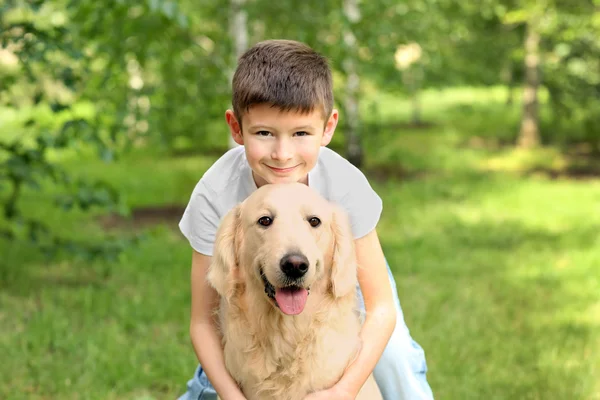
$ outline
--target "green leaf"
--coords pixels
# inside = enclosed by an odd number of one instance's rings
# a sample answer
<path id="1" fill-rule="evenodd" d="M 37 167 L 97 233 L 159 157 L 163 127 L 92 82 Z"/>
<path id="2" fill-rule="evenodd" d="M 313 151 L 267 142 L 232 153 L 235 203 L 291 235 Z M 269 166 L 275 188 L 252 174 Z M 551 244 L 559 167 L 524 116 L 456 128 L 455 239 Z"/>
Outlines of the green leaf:
<path id="1" fill-rule="evenodd" d="M 37 180 L 31 179 L 29 179 L 25 182 L 27 186 L 37 191 L 41 190 L 41 186 Z"/>
<path id="2" fill-rule="evenodd" d="M 531 12 L 527 9 L 522 9 L 512 10 L 505 13 L 502 19 L 504 24 L 510 25 L 513 24 L 518 24 L 527 22 L 531 15 Z"/>

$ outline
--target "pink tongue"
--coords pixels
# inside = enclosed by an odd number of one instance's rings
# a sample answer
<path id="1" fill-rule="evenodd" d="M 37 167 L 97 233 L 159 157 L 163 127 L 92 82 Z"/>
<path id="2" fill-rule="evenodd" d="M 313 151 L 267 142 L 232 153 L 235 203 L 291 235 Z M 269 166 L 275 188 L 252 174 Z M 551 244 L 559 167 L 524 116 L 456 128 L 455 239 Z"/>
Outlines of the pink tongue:
<path id="1" fill-rule="evenodd" d="M 282 312 L 288 315 L 295 315 L 300 314 L 303 310 L 305 306 L 308 294 L 307 290 L 303 288 L 291 288 L 280 288 L 276 289 L 275 299 L 276 299 L 278 305 Z"/>

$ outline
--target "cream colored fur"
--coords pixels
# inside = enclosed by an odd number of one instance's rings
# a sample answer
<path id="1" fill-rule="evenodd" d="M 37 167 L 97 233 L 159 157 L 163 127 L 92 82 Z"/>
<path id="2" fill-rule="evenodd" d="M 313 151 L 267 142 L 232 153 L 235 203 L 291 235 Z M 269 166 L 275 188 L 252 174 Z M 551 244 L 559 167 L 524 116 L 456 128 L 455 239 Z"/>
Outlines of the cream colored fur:
<path id="1" fill-rule="evenodd" d="M 207 279 L 220 295 L 219 322 L 223 342 L 226 367 L 241 388 L 248 400 L 302 400 L 308 393 L 334 386 L 360 349 L 360 324 L 356 306 L 357 267 L 352 236 L 347 215 L 304 184 L 264 185 L 224 217 L 217 233 L 214 256 Z M 289 252 L 300 252 L 308 258 L 309 266 L 303 286 L 311 289 L 304 310 L 298 315 L 285 315 L 265 293 L 265 286 L 260 275 L 261 267 L 269 282 L 276 287 L 284 286 L 279 265 L 282 257 Z M 367 400 L 382 399 L 372 375 L 357 398 Z M 273 216 L 273 224 L 265 228 L 256 222 L 263 216 Z M 307 220 L 312 216 L 318 217 L 322 222 L 318 227 L 312 227 Z"/>

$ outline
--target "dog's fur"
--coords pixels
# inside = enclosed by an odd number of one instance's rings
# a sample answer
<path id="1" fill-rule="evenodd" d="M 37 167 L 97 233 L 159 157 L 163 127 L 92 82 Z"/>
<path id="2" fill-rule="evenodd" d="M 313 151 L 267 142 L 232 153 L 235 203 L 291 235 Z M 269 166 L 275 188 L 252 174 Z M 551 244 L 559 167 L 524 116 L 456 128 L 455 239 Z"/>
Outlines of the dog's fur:
<path id="1" fill-rule="evenodd" d="M 224 217 L 216 236 L 215 251 L 207 279 L 220 295 L 219 321 L 226 367 L 249 400 L 301 400 L 309 393 L 333 386 L 356 357 L 361 346 L 359 337 L 360 323 L 356 307 L 357 267 L 353 240 L 347 215 L 308 187 L 300 183 L 264 185 Z M 279 305 L 273 291 L 269 294 L 269 288 L 277 290 L 291 285 L 310 290 L 303 311 L 287 316 Z M 308 263 L 308 270 L 300 279 L 292 280 L 282 272 L 282 259 L 290 253 L 304 255 Z M 372 375 L 362 389 L 358 399 L 378 400 L 382 398 Z M 268 227 L 257 222 L 266 216 L 273 219 Z M 320 224 L 314 228 L 311 224 L 311 217 L 320 218 Z"/>

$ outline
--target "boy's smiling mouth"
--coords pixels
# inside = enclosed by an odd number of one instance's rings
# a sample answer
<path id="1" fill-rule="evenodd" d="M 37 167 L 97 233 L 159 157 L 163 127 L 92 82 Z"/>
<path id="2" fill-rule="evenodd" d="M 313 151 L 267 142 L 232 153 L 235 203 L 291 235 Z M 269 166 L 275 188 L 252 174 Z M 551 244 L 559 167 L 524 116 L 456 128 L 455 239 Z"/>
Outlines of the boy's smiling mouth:
<path id="1" fill-rule="evenodd" d="M 293 171 L 294 169 L 298 167 L 298 165 L 290 167 L 284 168 L 279 168 L 267 165 L 267 167 L 274 171 L 274 172 L 281 173 L 285 173 Z"/>

